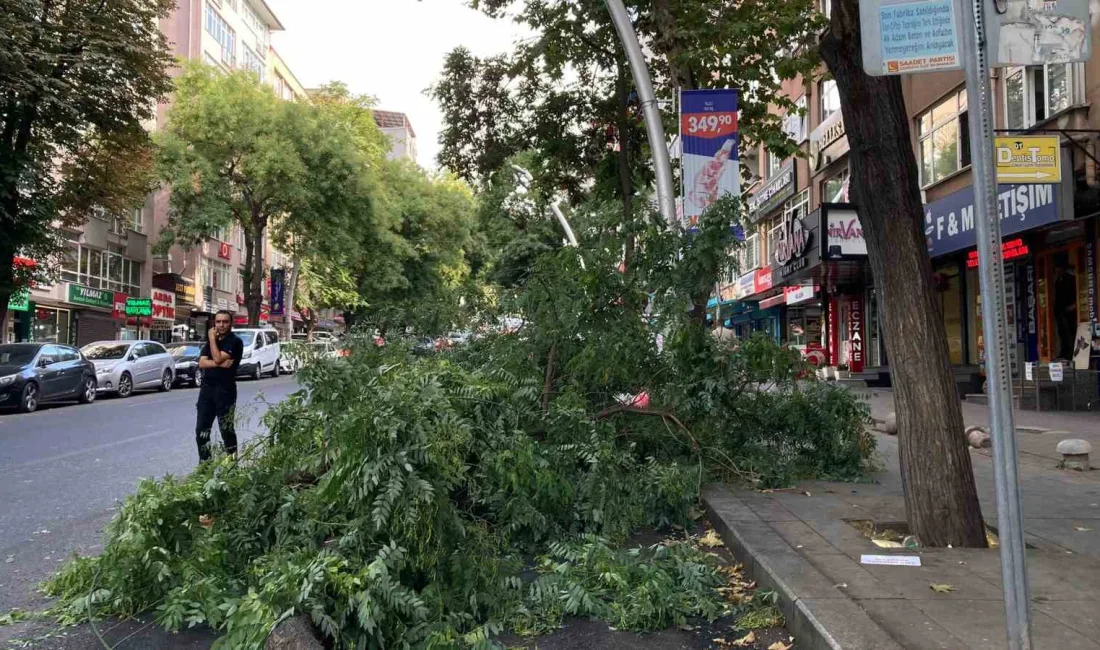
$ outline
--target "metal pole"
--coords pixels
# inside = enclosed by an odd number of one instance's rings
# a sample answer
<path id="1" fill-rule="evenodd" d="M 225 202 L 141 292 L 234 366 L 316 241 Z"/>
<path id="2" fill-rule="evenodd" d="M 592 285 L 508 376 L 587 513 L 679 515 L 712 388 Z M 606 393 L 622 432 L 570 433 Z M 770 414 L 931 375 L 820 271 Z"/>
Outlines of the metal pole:
<path id="1" fill-rule="evenodd" d="M 605 0 L 614 25 L 629 62 L 634 83 L 637 89 L 646 124 L 648 139 L 653 158 L 659 211 L 669 227 L 676 223 L 676 216 L 674 200 L 674 188 L 670 160 L 662 120 L 643 53 L 629 16 L 621 0 Z"/>
<path id="2" fill-rule="evenodd" d="M 1032 650 L 1029 604 L 1029 587 L 1026 569 L 1023 523 L 1019 495 L 1016 438 L 1012 408 L 1010 366 L 1008 362 L 1007 327 L 1004 297 L 1004 280 L 996 181 L 994 168 L 992 99 L 989 71 L 985 50 L 984 0 L 970 0 L 970 11 L 966 7 L 966 0 L 960 0 L 963 18 L 962 33 L 969 112 L 980 283 L 984 303 L 983 332 L 986 343 L 986 371 L 988 387 L 1003 588 L 1005 601 L 1008 650 Z"/>

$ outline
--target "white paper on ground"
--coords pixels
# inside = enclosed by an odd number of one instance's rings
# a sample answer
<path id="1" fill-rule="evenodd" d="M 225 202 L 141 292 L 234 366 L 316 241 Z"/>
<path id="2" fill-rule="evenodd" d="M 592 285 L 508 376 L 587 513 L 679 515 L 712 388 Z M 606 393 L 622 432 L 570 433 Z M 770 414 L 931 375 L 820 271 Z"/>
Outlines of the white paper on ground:
<path id="1" fill-rule="evenodd" d="M 921 566 L 921 560 L 919 556 L 887 555 L 871 555 L 863 554 L 861 557 L 861 564 L 876 565 L 907 566 Z"/>

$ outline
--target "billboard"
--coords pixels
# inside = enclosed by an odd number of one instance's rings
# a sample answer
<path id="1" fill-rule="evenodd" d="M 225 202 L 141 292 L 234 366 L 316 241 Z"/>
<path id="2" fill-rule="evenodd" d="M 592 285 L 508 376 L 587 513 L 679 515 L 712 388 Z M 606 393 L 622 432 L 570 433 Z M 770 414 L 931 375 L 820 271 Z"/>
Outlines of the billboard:
<path id="1" fill-rule="evenodd" d="M 738 92 L 735 88 L 709 90 L 682 90 L 680 97 L 680 128 L 682 148 L 683 225 L 690 230 L 697 227 L 700 215 L 720 197 L 726 194 L 740 195 L 740 170 L 738 162 Z"/>

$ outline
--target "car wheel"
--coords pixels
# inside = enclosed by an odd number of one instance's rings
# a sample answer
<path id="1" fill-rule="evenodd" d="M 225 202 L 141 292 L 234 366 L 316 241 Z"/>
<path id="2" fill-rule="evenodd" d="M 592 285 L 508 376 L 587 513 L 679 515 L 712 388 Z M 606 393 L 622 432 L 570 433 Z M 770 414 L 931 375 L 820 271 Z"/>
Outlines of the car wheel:
<path id="1" fill-rule="evenodd" d="M 251 377 L 254 380 L 260 380 L 262 376 L 262 364 L 259 362 L 257 362 L 253 369 Z"/>
<path id="2" fill-rule="evenodd" d="M 272 370 L 271 377 L 275 378 L 279 377 L 281 373 L 281 360 L 277 359 Z"/>
<path id="3" fill-rule="evenodd" d="M 37 384 L 33 382 L 28 382 L 25 386 L 22 392 L 19 410 L 24 413 L 31 413 L 37 410 L 39 403 L 39 392 Z"/>
<path id="4" fill-rule="evenodd" d="M 97 393 L 97 386 L 95 378 L 90 376 L 88 376 L 83 379 L 82 391 L 79 397 L 79 403 L 86 404 L 93 402 L 95 400 Z"/>
<path id="5" fill-rule="evenodd" d="M 193 386 L 197 388 L 201 387 L 202 383 L 202 374 L 203 374 L 201 370 L 196 370 L 193 376 L 192 381 Z"/>
<path id="6" fill-rule="evenodd" d="M 131 375 L 127 372 L 124 372 L 119 379 L 117 393 L 120 398 L 127 398 L 133 393 L 133 383 Z"/>
<path id="7" fill-rule="evenodd" d="M 160 386 L 158 387 L 160 392 L 167 392 L 172 389 L 173 381 L 173 374 L 171 370 L 167 369 L 164 372 Z"/>

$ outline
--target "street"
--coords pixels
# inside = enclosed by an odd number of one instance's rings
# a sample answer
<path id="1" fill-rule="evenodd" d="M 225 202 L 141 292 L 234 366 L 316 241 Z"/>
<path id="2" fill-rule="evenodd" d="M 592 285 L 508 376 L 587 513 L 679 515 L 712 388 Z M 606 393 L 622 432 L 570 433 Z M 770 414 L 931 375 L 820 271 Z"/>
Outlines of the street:
<path id="1" fill-rule="evenodd" d="M 90 405 L 50 405 L 33 414 L 0 413 L 0 503 L 4 504 L 0 514 L 0 614 L 15 608 L 27 608 L 39 600 L 34 588 L 74 552 L 93 553 L 100 549 L 102 531 L 122 499 L 131 493 L 140 478 L 187 473 L 198 463 L 194 437 L 196 389 L 178 388 L 168 393 L 140 392 L 127 399 L 102 397 Z M 270 404 L 282 401 L 298 388 L 294 377 L 238 382 L 238 435 L 242 443 L 262 431 L 261 418 Z M 0 627 L 0 643 L 9 640 L 4 631 L 12 629 Z"/>

